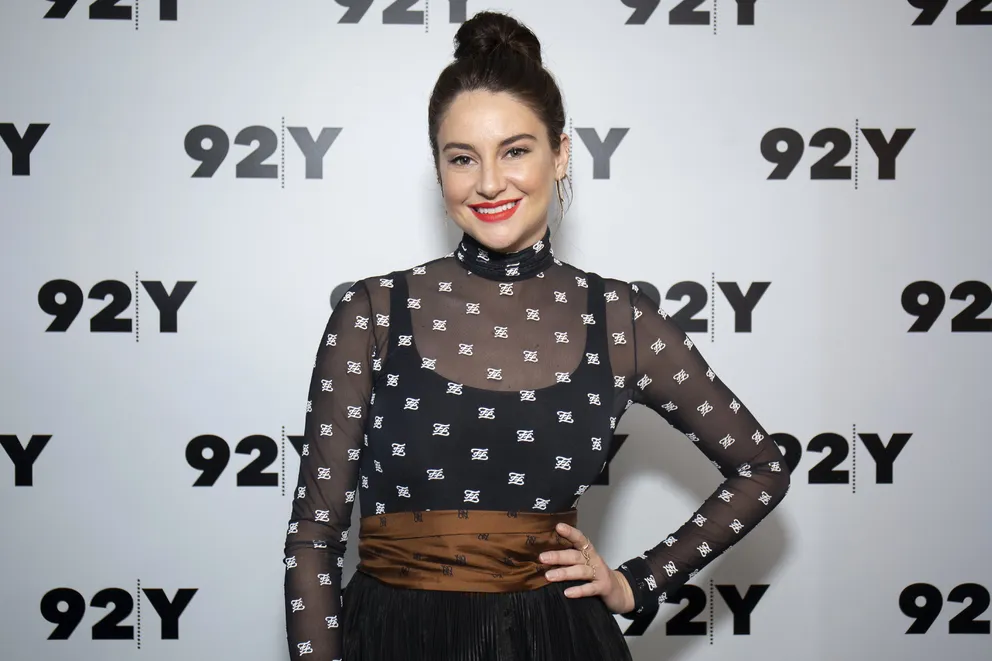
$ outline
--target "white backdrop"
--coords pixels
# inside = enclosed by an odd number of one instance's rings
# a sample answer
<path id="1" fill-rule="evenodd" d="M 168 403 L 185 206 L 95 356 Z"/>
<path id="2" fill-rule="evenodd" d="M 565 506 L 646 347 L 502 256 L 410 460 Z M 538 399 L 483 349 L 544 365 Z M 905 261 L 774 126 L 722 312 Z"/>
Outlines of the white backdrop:
<path id="1" fill-rule="evenodd" d="M 415 265 L 451 251 L 460 233 L 444 223 L 426 133 L 426 102 L 460 19 L 484 8 L 508 10 L 536 30 L 566 97 L 575 199 L 553 241 L 557 256 L 582 268 L 654 287 L 669 312 L 680 312 L 707 360 L 772 433 L 795 467 L 790 496 L 751 535 L 693 579 L 681 604 L 665 604 L 652 622 L 627 634 L 635 659 L 778 661 L 989 659 L 992 516 L 984 499 L 992 457 L 989 428 L 992 333 L 989 187 L 992 182 L 992 2 L 901 0 L 555 0 L 500 2 L 273 0 L 3 0 L 0 11 L 0 357 L 4 384 L 0 407 L 0 657 L 3 661 L 285 659 L 282 547 L 299 460 L 292 438 L 302 433 L 306 392 L 317 341 L 337 294 L 358 278 Z M 657 543 L 684 521 L 722 478 L 688 440 L 640 406 L 616 430 L 627 438 L 604 480 L 581 499 L 579 525 L 613 566 Z M 748 317 L 725 293 L 770 283 Z M 357 536 L 344 559 L 346 580 L 357 562 Z"/>

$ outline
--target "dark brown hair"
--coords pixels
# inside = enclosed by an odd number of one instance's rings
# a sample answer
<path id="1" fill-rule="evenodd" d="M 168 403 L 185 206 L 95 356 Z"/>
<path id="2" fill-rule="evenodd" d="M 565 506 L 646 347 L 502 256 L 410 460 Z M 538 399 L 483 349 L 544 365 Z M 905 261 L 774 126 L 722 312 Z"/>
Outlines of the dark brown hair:
<path id="1" fill-rule="evenodd" d="M 480 90 L 509 93 L 536 113 L 546 127 L 552 150 L 557 154 L 561 143 L 560 138 L 565 122 L 565 112 L 561 92 L 551 73 L 543 66 L 540 41 L 532 31 L 514 18 L 502 13 L 484 11 L 475 14 L 459 28 L 454 38 L 454 61 L 441 72 L 430 98 L 428 112 L 428 131 L 437 176 L 440 183 L 438 132 L 440 124 L 453 100 L 462 92 Z"/>

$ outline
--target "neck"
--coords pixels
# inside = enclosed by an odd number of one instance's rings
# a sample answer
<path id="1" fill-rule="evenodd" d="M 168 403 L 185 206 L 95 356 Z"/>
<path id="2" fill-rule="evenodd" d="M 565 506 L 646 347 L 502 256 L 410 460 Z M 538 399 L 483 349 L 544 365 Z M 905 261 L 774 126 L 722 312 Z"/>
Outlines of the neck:
<path id="1" fill-rule="evenodd" d="M 543 237 L 532 245 L 518 251 L 510 252 L 499 252 L 483 244 L 467 233 L 464 233 L 455 251 L 455 255 L 459 262 L 470 272 L 492 280 L 507 282 L 525 279 L 542 272 L 552 265 L 555 261 L 550 241 L 550 228 L 547 228 Z"/>

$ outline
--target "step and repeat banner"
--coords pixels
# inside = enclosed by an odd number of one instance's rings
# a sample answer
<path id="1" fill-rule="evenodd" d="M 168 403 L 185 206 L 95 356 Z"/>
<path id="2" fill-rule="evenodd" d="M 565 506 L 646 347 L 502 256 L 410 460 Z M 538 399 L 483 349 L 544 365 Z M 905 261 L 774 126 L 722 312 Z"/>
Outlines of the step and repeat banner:
<path id="1" fill-rule="evenodd" d="M 445 218 L 428 145 L 426 105 L 459 23 L 481 9 L 505 10 L 534 28 L 566 98 L 574 198 L 560 226 L 552 220 L 555 254 L 575 266 L 646 286 L 679 321 L 714 368 L 774 436 L 794 474 L 790 496 L 755 531 L 699 574 L 648 623 L 618 619 L 637 661 L 985 660 L 991 658 L 992 516 L 985 498 L 992 464 L 992 255 L 992 2 L 985 0 L 450 0 L 4 0 L 0 6 L 0 447 L 0 657 L 3 661 L 286 660 L 282 549 L 298 467 L 310 370 L 332 304 L 357 279 L 416 265 L 452 251 L 460 234 Z M 579 524 L 612 566 L 655 545 L 682 524 L 723 478 L 693 444 L 645 407 L 633 407 L 618 426 L 619 449 L 601 480 L 581 497 Z M 345 556 L 345 581 L 357 564 L 357 536 Z"/>

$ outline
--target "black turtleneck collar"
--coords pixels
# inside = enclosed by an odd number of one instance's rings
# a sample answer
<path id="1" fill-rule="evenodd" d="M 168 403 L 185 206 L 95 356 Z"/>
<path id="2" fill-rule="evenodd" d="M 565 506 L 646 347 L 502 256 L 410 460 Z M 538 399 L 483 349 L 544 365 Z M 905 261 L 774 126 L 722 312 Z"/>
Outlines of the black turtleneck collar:
<path id="1" fill-rule="evenodd" d="M 531 246 L 512 253 L 498 252 L 484 245 L 467 233 L 464 233 L 454 253 L 460 263 L 470 272 L 492 280 L 507 282 L 523 280 L 542 272 L 552 265 L 555 260 L 550 242 L 550 228 L 547 228 L 544 237 Z"/>

